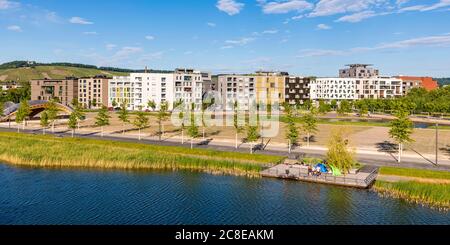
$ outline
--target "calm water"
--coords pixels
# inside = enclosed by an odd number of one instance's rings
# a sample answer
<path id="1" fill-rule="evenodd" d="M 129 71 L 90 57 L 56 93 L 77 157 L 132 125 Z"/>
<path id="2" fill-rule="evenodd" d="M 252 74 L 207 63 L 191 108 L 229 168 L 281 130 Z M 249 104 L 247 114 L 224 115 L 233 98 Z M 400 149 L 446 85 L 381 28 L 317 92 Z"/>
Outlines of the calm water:
<path id="1" fill-rule="evenodd" d="M 215 176 L 199 173 L 173 172 L 134 172 L 75 170 L 49 170 L 16 168 L 0 163 L 0 224 L 450 224 L 450 214 L 436 211 L 388 198 L 381 198 L 371 191 L 359 190 L 268 179 L 253 179 L 225 176 Z"/>

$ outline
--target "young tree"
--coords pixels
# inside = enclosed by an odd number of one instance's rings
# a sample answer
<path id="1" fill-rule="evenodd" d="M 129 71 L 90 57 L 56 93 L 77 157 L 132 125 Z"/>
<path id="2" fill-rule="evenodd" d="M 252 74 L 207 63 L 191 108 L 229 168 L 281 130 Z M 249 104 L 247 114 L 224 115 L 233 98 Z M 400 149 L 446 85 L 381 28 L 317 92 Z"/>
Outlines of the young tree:
<path id="1" fill-rule="evenodd" d="M 390 137 L 394 139 L 398 144 L 399 146 L 398 161 L 400 164 L 403 153 L 403 146 L 404 144 L 409 142 L 413 142 L 413 139 L 410 137 L 413 132 L 413 124 L 411 120 L 410 120 L 408 116 L 408 112 L 403 110 L 399 110 L 396 114 L 396 119 L 391 122 L 391 128 L 389 132 Z"/>
<path id="2" fill-rule="evenodd" d="M 72 138 L 74 137 L 75 129 L 77 128 L 78 122 L 78 116 L 76 112 L 74 112 L 76 111 L 72 112 L 69 118 L 68 124 L 68 128 L 71 130 L 71 134 Z"/>
<path id="3" fill-rule="evenodd" d="M 195 114 L 195 106 L 193 102 L 191 106 L 191 111 L 190 124 L 188 129 L 188 133 L 191 139 L 191 149 L 193 149 L 193 140 L 198 137 L 199 133 L 198 126 L 196 125 Z"/>
<path id="4" fill-rule="evenodd" d="M 303 130 L 307 135 L 307 145 L 309 148 L 310 144 L 310 141 L 311 135 L 317 132 L 317 120 L 314 109 L 312 110 L 307 113 L 301 118 L 301 122 Z"/>
<path id="5" fill-rule="evenodd" d="M 92 105 L 95 109 L 97 106 L 97 101 L 98 100 L 94 99 L 92 101 Z"/>
<path id="6" fill-rule="evenodd" d="M 158 125 L 158 132 L 159 140 L 161 141 L 164 134 L 164 121 L 167 120 L 168 114 L 168 110 L 169 104 L 166 102 L 162 102 L 160 108 L 160 109 L 157 115 Z"/>
<path id="7" fill-rule="evenodd" d="M 250 144 L 250 153 L 253 154 L 254 143 L 260 138 L 260 134 L 258 132 L 258 126 L 251 126 L 249 123 L 247 126 L 247 134 L 246 139 Z"/>
<path id="8" fill-rule="evenodd" d="M 4 110 L 5 110 L 4 106 L 4 102 L 2 101 L 0 101 L 0 118 L 4 116 Z M 0 96 L 1 94 L 1 87 L 0 89 Z"/>
<path id="9" fill-rule="evenodd" d="M 355 105 L 358 110 L 360 117 L 362 117 L 368 114 L 369 113 L 369 109 L 368 102 L 364 101 L 366 100 L 360 100 L 362 101 L 357 101 Z"/>
<path id="10" fill-rule="evenodd" d="M 45 136 L 45 131 L 46 129 L 50 124 L 47 111 L 43 111 L 41 114 L 40 122 L 41 128 L 42 126 L 43 133 Z"/>
<path id="11" fill-rule="evenodd" d="M 201 111 L 201 115 L 202 131 L 202 137 L 204 141 L 205 139 L 205 132 L 206 124 L 205 113 L 208 108 L 210 105 L 210 103 L 206 102 L 202 102 Z"/>
<path id="12" fill-rule="evenodd" d="M 129 113 L 127 109 L 127 102 L 125 101 L 121 104 L 121 108 L 118 112 L 118 117 L 121 122 L 122 122 L 123 126 L 122 130 L 122 134 L 125 134 L 125 127 L 127 123 L 130 123 L 129 117 Z"/>
<path id="13" fill-rule="evenodd" d="M 141 130 L 149 125 L 149 120 L 145 114 L 142 110 L 142 108 L 139 108 L 139 110 L 137 113 L 135 120 L 133 121 L 133 125 L 137 127 L 139 130 L 139 140 L 141 140 Z"/>
<path id="14" fill-rule="evenodd" d="M 337 100 L 332 100 L 330 105 L 331 105 L 332 110 L 336 111 L 338 107 L 337 102 Z"/>
<path id="15" fill-rule="evenodd" d="M 235 134 L 235 148 L 238 149 L 238 136 L 243 130 L 243 128 L 239 125 L 238 114 L 238 103 L 236 100 L 233 107 L 234 111 L 233 120 L 234 124 Z"/>
<path id="16" fill-rule="evenodd" d="M 153 100 L 149 100 L 147 104 L 149 108 L 151 108 L 153 112 L 156 110 L 157 105 L 155 101 Z"/>
<path id="17" fill-rule="evenodd" d="M 344 139 L 342 130 L 334 130 L 328 144 L 327 160 L 328 164 L 332 165 L 338 168 L 341 172 L 348 173 L 352 168 L 354 164 L 354 152 L 348 149 L 348 145 L 347 140 Z"/>
<path id="18" fill-rule="evenodd" d="M 24 101 L 21 101 L 20 105 L 16 113 L 16 122 L 18 125 L 17 131 L 19 132 L 19 123 L 23 123 L 22 124 L 23 131 L 25 128 L 26 120 L 29 116 L 31 114 L 31 110 L 29 104 L 27 100 L 22 100 Z"/>
<path id="19" fill-rule="evenodd" d="M 289 154 L 290 154 L 292 149 L 292 145 L 296 145 L 298 141 L 298 136 L 299 134 L 298 130 L 293 113 L 293 109 L 291 106 L 287 105 L 286 104 L 285 108 L 287 124 L 286 135 L 286 139 L 288 140 L 288 144 Z"/>
<path id="20" fill-rule="evenodd" d="M 109 119 L 111 118 L 109 114 L 108 109 L 106 106 L 102 106 L 102 107 L 98 112 L 96 119 L 95 125 L 99 127 L 101 127 L 101 137 L 103 137 L 104 133 L 104 126 L 106 126 L 110 125 L 110 123 Z"/>
<path id="21" fill-rule="evenodd" d="M 118 106 L 118 105 L 117 101 L 114 99 L 113 98 L 112 105 L 114 109 Z"/>
<path id="22" fill-rule="evenodd" d="M 51 123 L 52 127 L 52 133 L 54 133 L 55 125 L 59 112 L 59 110 L 56 103 L 58 103 L 54 100 L 50 100 L 45 106 L 46 109 L 45 110 L 47 114 L 49 122 Z"/>
<path id="23" fill-rule="evenodd" d="M 339 115 L 344 116 L 351 112 L 352 111 L 351 106 L 349 102 L 350 101 L 344 100 L 343 99 L 340 103 L 339 107 L 337 111 Z"/>
<path id="24" fill-rule="evenodd" d="M 80 121 L 84 119 L 85 118 L 85 114 L 83 110 L 82 106 L 79 102 L 78 104 L 78 100 L 74 99 L 72 103 L 74 110 L 73 112 L 75 117 L 76 117 L 77 127 L 79 131 L 80 125 Z"/>

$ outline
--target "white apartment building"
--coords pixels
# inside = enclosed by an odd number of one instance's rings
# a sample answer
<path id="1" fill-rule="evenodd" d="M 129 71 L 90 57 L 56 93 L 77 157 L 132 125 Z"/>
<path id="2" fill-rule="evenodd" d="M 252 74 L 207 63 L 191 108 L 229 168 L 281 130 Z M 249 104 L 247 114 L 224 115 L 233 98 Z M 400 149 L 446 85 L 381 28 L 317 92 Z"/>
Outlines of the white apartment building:
<path id="1" fill-rule="evenodd" d="M 310 96 L 312 100 L 356 100 L 358 97 L 356 91 L 357 88 L 356 83 L 356 79 L 350 78 L 317 78 L 317 79 L 310 81 Z"/>
<path id="2" fill-rule="evenodd" d="M 256 77 L 252 76 L 240 75 L 220 75 L 218 78 L 218 91 L 221 96 L 222 101 L 221 102 L 223 106 L 222 108 L 226 110 L 233 110 L 234 102 L 237 101 L 241 110 L 249 110 L 249 108 L 256 99 Z"/>
<path id="3" fill-rule="evenodd" d="M 349 100 L 368 99 L 391 98 L 399 97 L 403 95 L 402 81 L 396 78 L 378 77 L 372 78 L 319 78 L 314 81 L 311 81 L 310 86 L 310 95 L 312 100 Z"/>
<path id="4" fill-rule="evenodd" d="M 160 108 L 161 103 L 166 102 L 168 103 L 170 109 L 172 109 L 174 98 L 174 73 L 131 73 L 129 77 L 115 77 L 109 81 L 109 106 L 112 106 L 113 100 L 119 105 L 125 100 L 127 100 L 129 110 L 138 110 L 140 107 L 144 110 L 152 110 L 148 106 L 148 101 L 154 101 L 157 106 L 156 110 Z"/>
<path id="5" fill-rule="evenodd" d="M 190 108 L 193 102 L 196 110 L 200 110 L 202 105 L 203 99 L 203 76 L 201 72 L 193 69 L 186 69 L 176 69 L 173 75 L 174 77 L 174 101 L 177 102 L 182 101 L 186 107 L 186 108 Z"/>

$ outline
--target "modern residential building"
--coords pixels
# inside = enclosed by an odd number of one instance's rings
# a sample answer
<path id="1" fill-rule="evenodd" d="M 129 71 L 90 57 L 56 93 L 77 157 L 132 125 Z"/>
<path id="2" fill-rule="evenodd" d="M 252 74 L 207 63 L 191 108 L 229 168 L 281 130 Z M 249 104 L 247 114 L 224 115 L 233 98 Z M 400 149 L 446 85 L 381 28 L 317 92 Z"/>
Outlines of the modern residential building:
<path id="1" fill-rule="evenodd" d="M 438 82 L 433 80 L 433 78 L 429 77 L 424 77 L 404 76 L 397 76 L 396 78 L 400 79 L 402 80 L 403 90 L 403 95 L 405 95 L 413 88 L 420 87 L 426 89 L 427 91 L 431 91 L 436 89 L 439 87 Z"/>
<path id="2" fill-rule="evenodd" d="M 196 110 L 200 110 L 202 105 L 203 99 L 203 76 L 201 72 L 193 69 L 180 68 L 175 70 L 174 75 L 175 88 L 174 95 L 174 102 L 183 102 L 186 107 L 190 108 L 193 102 Z"/>
<path id="3" fill-rule="evenodd" d="M 382 77 L 377 77 L 373 78 L 319 78 L 311 82 L 310 91 L 311 100 L 347 100 L 370 99 L 393 98 L 403 96 L 402 80 L 396 78 Z"/>
<path id="4" fill-rule="evenodd" d="M 113 108 L 113 103 L 115 103 L 119 106 L 126 102 L 127 105 L 127 110 L 134 110 L 138 108 L 138 104 L 135 104 L 134 89 L 135 84 L 131 82 L 130 76 L 116 76 L 109 80 L 108 87 L 108 106 Z"/>
<path id="5" fill-rule="evenodd" d="M 369 68 L 373 65 L 365 64 L 351 64 L 346 66 L 350 67 L 346 69 L 341 69 L 339 72 L 339 77 L 342 78 L 369 78 L 378 77 L 379 75 L 379 70 L 373 69 L 375 68 Z"/>
<path id="6" fill-rule="evenodd" d="M 248 75 L 218 75 L 218 92 L 220 93 L 222 101 L 217 102 L 222 105 L 222 109 L 227 110 L 233 110 L 234 103 L 237 102 L 241 110 L 249 110 L 252 103 L 256 103 L 256 76 Z"/>
<path id="7" fill-rule="evenodd" d="M 310 86 L 311 78 L 303 77 L 290 76 L 285 78 L 285 102 L 289 103 L 291 105 L 301 105 L 305 103 L 305 101 L 310 100 Z"/>
<path id="8" fill-rule="evenodd" d="M 167 102 L 170 110 L 172 108 L 174 100 L 174 74 L 169 72 L 165 73 L 160 73 L 149 72 L 145 73 L 130 73 L 131 81 L 134 85 L 134 93 L 135 105 L 141 107 L 146 110 L 151 110 L 148 105 L 148 102 L 151 101 L 155 102 L 157 111 L 159 109 L 162 102 Z"/>
<path id="9" fill-rule="evenodd" d="M 6 91 L 12 89 L 16 89 L 22 87 L 22 85 L 14 81 L 3 81 L 1 82 L 0 83 L 0 91 Z"/>
<path id="10" fill-rule="evenodd" d="M 257 71 L 255 75 L 256 77 L 256 97 L 257 103 L 269 104 L 273 104 L 274 102 L 283 103 L 285 100 L 285 88 L 286 78 L 290 75 L 286 72 L 259 71 Z M 271 101 L 274 96 L 277 101 Z"/>
<path id="11" fill-rule="evenodd" d="M 103 106 L 108 106 L 108 88 L 109 78 L 103 75 L 100 75 L 92 77 L 83 77 L 78 80 L 78 98 L 80 105 L 84 107 L 84 108 L 95 109 L 101 108 Z"/>
<path id="12" fill-rule="evenodd" d="M 70 107 L 74 99 L 78 100 L 78 78 L 69 77 L 65 79 L 46 79 L 32 80 L 30 81 L 31 87 L 31 100 L 47 100 L 56 99 L 62 104 Z"/>
<path id="13" fill-rule="evenodd" d="M 357 100 L 358 96 L 356 92 L 357 89 L 356 82 L 357 79 L 353 78 L 318 78 L 310 81 L 310 96 L 311 100 Z"/>

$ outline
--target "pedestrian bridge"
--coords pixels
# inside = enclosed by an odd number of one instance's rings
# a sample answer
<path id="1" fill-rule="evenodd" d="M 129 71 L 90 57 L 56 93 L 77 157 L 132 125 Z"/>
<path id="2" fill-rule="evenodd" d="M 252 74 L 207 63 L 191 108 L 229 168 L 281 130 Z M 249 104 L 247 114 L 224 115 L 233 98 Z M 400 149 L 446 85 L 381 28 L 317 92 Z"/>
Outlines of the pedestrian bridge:
<path id="1" fill-rule="evenodd" d="M 0 117 L 0 122 L 3 122 L 8 121 L 15 117 L 20 105 L 19 103 L 17 104 L 10 102 L 5 103 L 3 114 Z M 46 109 L 46 104 L 47 106 L 48 101 L 40 100 L 32 100 L 34 101 L 29 101 L 29 103 L 31 111 L 30 118 L 31 118 L 37 115 Z M 56 106 L 60 112 L 67 114 L 71 114 L 73 111 L 73 109 L 69 107 L 59 103 L 56 103 Z"/>

